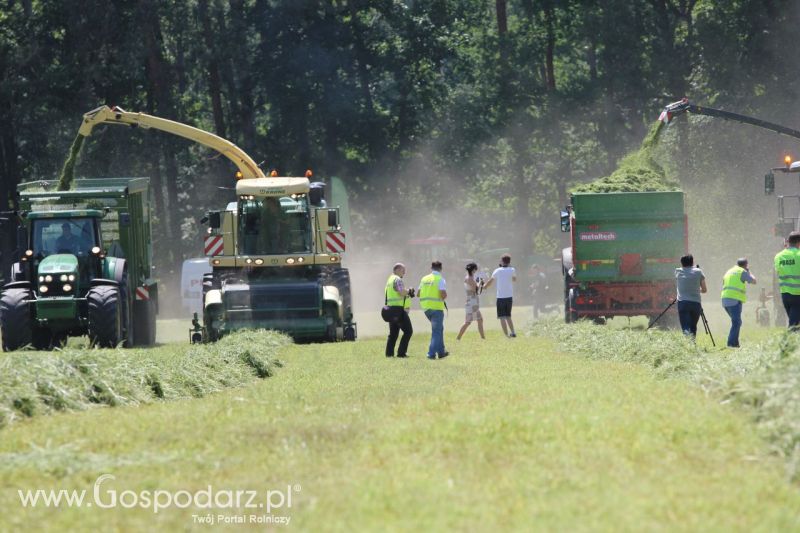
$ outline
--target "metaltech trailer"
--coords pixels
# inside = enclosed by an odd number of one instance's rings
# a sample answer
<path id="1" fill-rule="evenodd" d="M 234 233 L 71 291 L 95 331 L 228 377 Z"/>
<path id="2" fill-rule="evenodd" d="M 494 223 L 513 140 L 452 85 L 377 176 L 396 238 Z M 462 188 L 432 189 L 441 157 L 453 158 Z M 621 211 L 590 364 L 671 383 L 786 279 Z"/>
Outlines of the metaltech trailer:
<path id="1" fill-rule="evenodd" d="M 675 297 L 675 269 L 688 247 L 688 228 L 682 191 L 669 192 L 599 193 L 576 193 L 571 196 L 571 203 L 562 214 L 562 231 L 570 232 L 571 246 L 562 250 L 562 266 L 564 277 L 565 321 L 570 322 L 583 318 L 591 318 L 600 321 L 617 316 L 631 316 L 644 315 L 652 318 L 662 312 Z M 677 314 L 673 309 L 661 319 L 661 323 L 677 323 Z"/>

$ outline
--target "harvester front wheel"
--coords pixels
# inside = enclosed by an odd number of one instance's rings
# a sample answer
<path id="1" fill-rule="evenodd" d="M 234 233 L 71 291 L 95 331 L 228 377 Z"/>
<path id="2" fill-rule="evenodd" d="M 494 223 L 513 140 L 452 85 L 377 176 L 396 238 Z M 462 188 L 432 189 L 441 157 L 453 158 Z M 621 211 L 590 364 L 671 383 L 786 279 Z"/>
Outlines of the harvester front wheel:
<path id="1" fill-rule="evenodd" d="M 2 347 L 4 351 L 13 351 L 32 343 L 32 322 L 29 305 L 30 291 L 26 289 L 6 289 L 0 297 L 0 328 L 2 332 Z"/>
<path id="2" fill-rule="evenodd" d="M 88 309 L 88 331 L 91 344 L 96 347 L 104 347 L 111 348 L 116 347 L 123 339 L 122 314 L 119 288 L 109 285 L 100 285 L 91 288 L 87 295 Z"/>

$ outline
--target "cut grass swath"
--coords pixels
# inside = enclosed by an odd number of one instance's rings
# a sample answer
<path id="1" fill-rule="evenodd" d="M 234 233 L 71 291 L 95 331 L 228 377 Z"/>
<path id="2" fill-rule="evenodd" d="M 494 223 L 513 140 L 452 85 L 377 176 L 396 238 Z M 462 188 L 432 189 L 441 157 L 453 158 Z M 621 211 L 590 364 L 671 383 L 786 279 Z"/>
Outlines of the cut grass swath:
<path id="1" fill-rule="evenodd" d="M 248 331 L 231 334 L 215 344 L 184 346 L 169 345 L 152 349 L 115 350 L 111 349 L 93 350 L 69 349 L 51 352 L 22 351 L 4 355 L 0 362 L 0 428 L 19 418 L 26 418 L 61 411 L 82 410 L 97 406 L 117 406 L 202 396 L 272 375 L 275 367 L 281 366 L 275 352 L 290 342 L 285 335 L 264 331 Z"/>

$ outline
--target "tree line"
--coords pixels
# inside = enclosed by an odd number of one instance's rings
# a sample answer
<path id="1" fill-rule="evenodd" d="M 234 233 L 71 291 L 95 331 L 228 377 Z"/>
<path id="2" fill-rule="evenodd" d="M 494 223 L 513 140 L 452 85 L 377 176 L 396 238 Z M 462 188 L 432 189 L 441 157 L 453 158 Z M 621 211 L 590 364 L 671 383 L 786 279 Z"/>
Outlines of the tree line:
<path id="1" fill-rule="evenodd" d="M 276 169 L 283 175 L 302 175 L 308 167 L 318 176 L 339 175 L 351 190 L 359 241 L 363 247 L 438 227 L 446 235 L 451 213 L 460 213 L 456 226 L 477 247 L 486 246 L 510 224 L 524 229 L 508 243 L 521 253 L 552 253 L 557 246 L 557 208 L 567 201 L 570 186 L 610 173 L 621 156 L 638 144 L 664 104 L 688 95 L 699 102 L 756 114 L 779 122 L 798 125 L 796 60 L 791 53 L 800 6 L 786 0 L 85 0 L 3 0 L 0 13 L 0 210 L 13 209 L 13 191 L 19 181 L 56 178 L 85 112 L 104 103 L 153 114 L 210 130 L 238 144 L 269 170 Z M 166 135 L 107 126 L 89 138 L 75 172 L 84 177 L 147 175 L 153 183 L 157 245 L 182 241 L 182 246 L 164 246 L 158 260 L 169 270 L 200 249 L 198 217 L 227 201 L 217 187 L 231 187 L 234 168 L 205 149 Z M 678 177 L 690 187 L 696 159 L 715 161 L 747 144 L 748 133 L 717 128 L 714 140 L 697 133 L 698 125 L 683 121 L 670 138 Z M 421 211 L 430 214 L 424 225 L 413 225 Z M 758 154 L 770 158 L 771 144 Z M 4 249 L 13 237 L 4 230 Z"/>

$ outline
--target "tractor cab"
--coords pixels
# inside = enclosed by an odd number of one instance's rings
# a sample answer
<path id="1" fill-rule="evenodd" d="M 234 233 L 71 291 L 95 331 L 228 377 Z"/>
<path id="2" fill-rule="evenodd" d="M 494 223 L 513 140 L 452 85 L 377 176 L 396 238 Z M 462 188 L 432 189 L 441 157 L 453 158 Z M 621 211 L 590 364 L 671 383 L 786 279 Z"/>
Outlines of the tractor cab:
<path id="1" fill-rule="evenodd" d="M 78 212 L 70 211 L 60 212 L 54 211 L 29 213 L 28 218 L 30 222 L 30 248 L 36 257 L 44 258 L 56 254 L 71 254 L 81 258 L 90 256 L 94 247 L 101 247 L 99 224 L 102 212 L 94 210 L 87 210 Z"/>
<path id="2" fill-rule="evenodd" d="M 78 294 L 88 287 L 88 280 L 97 275 L 101 267 L 98 260 L 102 250 L 102 243 L 100 235 L 100 223 L 103 213 L 97 210 L 83 210 L 79 211 L 53 211 L 35 212 L 27 214 L 29 231 L 29 247 L 26 255 L 29 271 L 24 277 L 32 281 L 35 288 L 41 297 Z"/>

